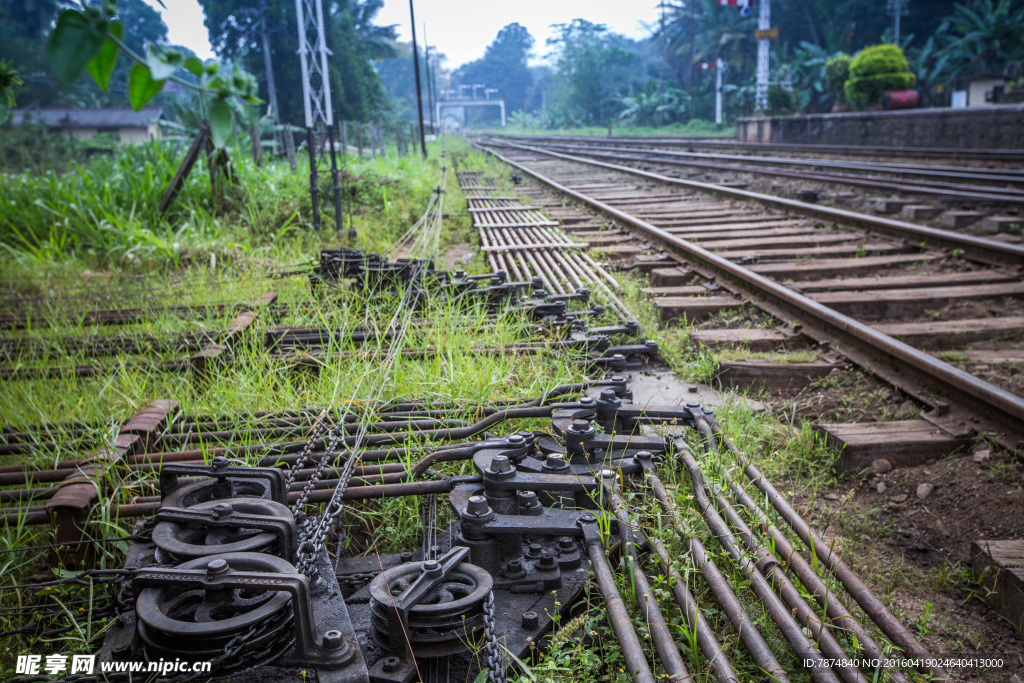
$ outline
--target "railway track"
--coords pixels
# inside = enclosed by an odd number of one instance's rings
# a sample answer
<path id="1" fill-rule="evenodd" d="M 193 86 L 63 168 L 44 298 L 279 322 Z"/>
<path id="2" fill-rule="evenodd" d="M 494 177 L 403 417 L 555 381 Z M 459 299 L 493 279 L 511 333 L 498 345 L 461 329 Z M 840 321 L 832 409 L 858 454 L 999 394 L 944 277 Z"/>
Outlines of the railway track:
<path id="1" fill-rule="evenodd" d="M 515 136 L 524 139 L 543 141 L 592 142 L 596 141 L 649 147 L 715 150 L 738 150 L 752 154 L 773 153 L 791 154 L 798 157 L 808 155 L 825 155 L 850 158 L 879 157 L 883 159 L 912 158 L 924 160 L 933 159 L 941 164 L 953 160 L 971 162 L 979 166 L 992 166 L 1018 164 L 1024 160 L 1024 154 L 1017 150 L 1003 149 L 938 148 L 849 145 L 801 144 L 741 142 L 732 136 L 705 136 L 693 137 L 616 135 L 607 137 L 599 136 L 546 135 L 542 136 Z"/>
<path id="2" fill-rule="evenodd" d="M 620 230 L 601 230 L 603 222 L 536 184 L 500 190 L 491 174 L 461 170 L 458 179 L 490 273 L 437 270 L 445 193 L 436 191 L 421 219 L 391 247 L 392 258 L 345 248 L 324 250 L 305 291 L 287 304 L 290 315 L 314 309 L 317 324 L 249 325 L 238 365 L 259 354 L 258 372 L 280 374 L 294 391 L 341 379 L 349 364 L 359 364 L 326 404 L 244 411 L 185 409 L 177 399 L 147 400 L 127 420 L 6 425 L 0 431 L 0 455 L 34 459 L 0 466 L 0 512 L 8 533 L 53 524 L 54 536 L 49 563 L 76 572 L 4 589 L 28 591 L 8 611 L 8 636 L 57 637 L 74 629 L 78 617 L 48 600 L 52 589 L 72 606 L 84 605 L 111 623 L 97 646 L 99 661 L 211 661 L 214 675 L 277 682 L 504 681 L 511 658 L 536 663 L 550 635 L 603 653 L 586 675 L 624 674 L 635 683 L 707 679 L 730 683 L 766 676 L 783 683 L 805 672 L 814 683 L 906 682 L 917 673 L 945 681 L 952 677 L 890 603 L 867 588 L 851 555 L 810 524 L 731 436 L 731 414 L 691 400 L 661 402 L 641 380 L 659 350 L 644 334 L 612 269 L 627 266 L 666 280 L 648 292 L 666 317 L 707 315 L 756 303 L 781 321 L 800 303 L 779 287 L 773 303 L 731 286 L 728 259 L 676 237 L 707 262 L 686 264 Z M 603 191 L 593 203 L 623 222 L 642 205 L 649 221 L 724 210 L 694 196 L 689 201 L 650 182 L 623 193 L 609 177 L 588 177 L 572 193 Z M 860 352 L 829 336 L 842 322 L 817 302 L 818 326 L 716 330 L 701 343 L 799 344 L 804 335 L 833 344 L 811 365 L 831 371 Z M 943 260 L 940 252 L 880 237 L 865 254 L 846 254 L 851 239 L 814 241 L 815 226 L 773 250 L 832 249 L 833 261 L 889 257 L 889 267 Z M 502 376 L 540 388 L 533 395 L 501 400 L 508 387 L 491 384 L 476 401 L 446 395 L 437 388 L 472 381 L 489 370 L 473 360 L 492 354 L 541 359 Z M 971 387 L 957 387 L 965 396 L 927 393 L 945 385 L 923 384 L 916 388 L 935 402 L 926 430 L 944 432 L 940 448 L 967 437 L 943 430 L 970 414 Z M 736 208 L 712 231 L 800 227 L 800 221 Z M 395 528 L 374 526 L 396 507 L 418 519 L 416 531 L 398 552 L 382 552 Z M 128 543 L 122 569 L 96 569 L 96 543 Z M 466 343 L 465 336 L 501 327 L 501 334 L 486 345 Z M 541 157 L 519 149 L 517 166 L 527 175 Z M 357 313 L 346 325 L 323 311 L 352 305 Z M 1016 280 L 981 273 L 974 285 L 1008 285 Z M 1010 413 L 968 426 L 971 432 L 1011 421 Z M 349 544 L 347 534 L 362 523 L 374 529 Z M 101 537 L 120 525 L 132 529 L 129 536 Z M 685 628 L 692 647 L 680 648 L 677 628 Z M 908 386 L 908 374 L 893 367 L 895 381 Z M 94 582 L 108 589 L 92 605 Z M 312 379 L 301 371 L 313 367 L 327 375 Z M 750 244 L 724 246 L 745 255 Z"/>
<path id="3" fill-rule="evenodd" d="M 780 195 L 883 215 L 891 215 L 920 224 L 990 236 L 1013 243 L 1020 243 L 1024 220 L 1019 214 L 1024 201 L 1024 172 L 1012 169 L 996 169 L 827 158 L 802 158 L 767 155 L 683 151 L 598 138 L 562 142 L 522 137 L 527 144 L 565 153 L 644 169 L 666 175 L 697 179 L 734 188 L 748 188 L 767 194 Z"/>
<path id="4" fill-rule="evenodd" d="M 517 143 L 481 143 L 504 146 L 501 158 L 545 185 L 544 194 L 568 197 L 611 219 L 594 218 L 563 227 L 611 257 L 649 271 L 652 285 L 647 291 L 664 319 L 700 320 L 727 310 L 753 305 L 787 324 L 800 325 L 805 343 L 825 344 L 928 406 L 924 419 L 945 433 L 951 450 L 976 433 L 992 434 L 1005 448 L 1017 449 L 1024 445 L 1024 401 L 1012 375 L 979 377 L 940 359 L 939 354 L 962 350 L 961 362 L 974 358 L 990 369 L 995 362 L 1011 363 L 1022 357 L 1017 340 L 1023 331 L 1020 300 L 1024 292 L 1019 269 L 1024 251 L 1012 245 L 938 231 L 923 236 L 934 243 L 966 247 L 934 248 L 917 240 L 913 225 L 899 239 L 901 227 L 893 222 L 882 222 L 890 237 L 843 224 L 844 211 L 832 216 L 835 223 L 823 224 L 820 209 L 805 205 L 810 215 L 800 215 L 801 203 L 762 203 L 733 201 L 753 194 L 684 180 Z M 792 346 L 794 340 L 783 332 L 749 329 L 698 335 L 706 345 L 754 344 L 762 350 Z M 876 218 L 852 214 L 850 222 L 870 225 Z M 829 372 L 824 358 L 807 376 Z M 732 369 L 736 376 L 759 374 L 753 367 Z M 969 248 L 974 259 L 962 255 Z"/>

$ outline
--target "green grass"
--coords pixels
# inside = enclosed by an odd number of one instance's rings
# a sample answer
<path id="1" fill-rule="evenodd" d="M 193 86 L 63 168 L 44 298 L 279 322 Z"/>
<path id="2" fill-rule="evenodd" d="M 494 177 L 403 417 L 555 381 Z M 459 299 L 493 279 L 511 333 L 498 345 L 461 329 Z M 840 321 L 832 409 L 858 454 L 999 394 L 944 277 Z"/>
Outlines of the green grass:
<path id="1" fill-rule="evenodd" d="M 379 364 L 351 352 L 378 349 L 381 344 L 328 343 L 315 373 L 297 371 L 289 362 L 276 359 L 260 343 L 264 332 L 274 325 L 322 325 L 343 331 L 383 328 L 395 302 L 343 291 L 312 299 L 304 276 L 270 279 L 267 275 L 314 258 L 321 247 L 347 245 L 347 238 L 325 229 L 318 235 L 310 233 L 304 175 L 276 162 L 263 171 L 235 155 L 240 180 L 216 215 L 210 209 L 200 175 L 165 221 L 141 220 L 161 184 L 127 172 L 149 164 L 163 174 L 175 165 L 157 148 L 133 150 L 64 176 L 15 178 L 16 190 L 0 184 L 4 199 L 13 198 L 16 211 L 0 225 L 22 225 L 24 234 L 42 235 L 36 244 L 10 241 L 11 232 L 0 232 L 3 293 L 43 298 L 45 309 L 56 312 L 94 307 L 248 301 L 272 289 L 290 309 L 275 319 L 265 310 L 234 349 L 235 359 L 207 383 L 192 381 L 189 376 L 129 367 L 130 356 L 96 359 L 60 349 L 59 337 L 89 338 L 113 332 L 161 333 L 193 329 L 221 330 L 227 320 L 154 313 L 135 325 L 103 331 L 72 320 L 2 336 L 26 336 L 51 343 L 44 358 L 27 354 L 7 362 L 66 366 L 101 361 L 110 367 L 96 378 L 65 378 L 7 383 L 0 397 L 0 425 L 77 420 L 97 423 L 82 435 L 33 430 L 36 437 L 58 445 L 4 461 L 47 466 L 86 454 L 153 398 L 174 399 L 187 414 L 246 415 L 258 410 L 363 406 L 374 399 L 456 400 L 471 415 L 498 400 L 531 400 L 554 385 L 583 379 L 584 373 L 570 354 L 525 356 L 473 354 L 474 346 L 507 346 L 530 338 L 521 319 L 485 320 L 482 313 L 431 300 L 422 314 L 432 325 L 412 331 L 405 348 L 441 350 L 430 360 L 398 359 L 390 373 L 381 374 Z M 717 412 L 724 431 L 822 533 L 836 534 L 845 557 L 876 563 L 877 570 L 864 573 L 880 593 L 939 585 L 969 587 L 961 571 L 953 567 L 928 575 L 855 539 L 886 534 L 887 520 L 876 512 L 856 512 L 845 501 L 842 515 L 822 515 L 816 497 L 839 483 L 831 467 L 834 456 L 815 435 L 808 420 L 752 410 L 742 396 L 726 391 L 726 404 Z M 358 161 L 349 166 L 355 187 L 356 246 L 379 250 L 393 243 L 418 217 L 440 172 L 437 145 L 428 162 L 415 158 Z M 548 654 L 529 658 L 517 681 L 585 681 L 626 683 L 630 679 L 594 588 L 574 606 L 572 624 L 561 624 Z M 346 505 L 347 550 L 353 554 L 410 550 L 419 543 L 417 500 L 406 498 Z M 624 300 L 645 327 L 645 336 L 658 342 L 662 359 L 684 382 L 711 381 L 720 355 L 690 346 L 690 322 L 663 323 L 650 301 L 639 293 L 646 280 L 628 273 L 620 277 Z M 778 631 L 701 520 L 686 473 L 667 461 L 659 471 L 676 500 L 679 516 L 698 534 L 795 682 L 809 680 Z M 629 493 L 641 523 L 665 543 L 744 682 L 761 678 L 700 576 L 691 567 L 670 519 L 634 491 Z M 104 492 L 90 531 L 96 538 L 127 533 L 130 520 L 114 520 L 111 507 L 152 493 L 154 476 L 113 469 L 103 477 Z M 665 578 L 648 566 L 653 590 L 672 628 L 688 668 L 701 681 L 711 681 L 708 663 L 695 652 Z M 463 210 L 465 200 L 449 168 L 439 255 L 453 244 L 476 244 L 478 238 Z M 10 653 L 91 652 L 95 633 L 110 620 L 91 619 L 92 631 L 65 643 L 43 643 L 31 635 L 9 640 Z M 446 140 L 446 150 L 460 152 L 459 169 L 485 171 L 489 183 L 511 190 L 508 168 L 471 151 L 463 140 Z M 4 585 L 27 581 L 46 551 L 21 550 L 0 555 Z M 13 526 L 0 531 L 0 551 L 50 542 L 48 526 Z M 0 609 L 56 605 L 55 598 L 8 590 L 0 595 Z M 706 481 L 721 486 L 719 464 L 738 473 L 739 459 L 725 451 L 701 461 Z M 962 640 L 970 636 L 923 614 L 907 614 L 904 620 Z M 100 546 L 99 567 L 121 567 L 125 543 Z M 550 428 L 547 420 L 501 423 L 491 433 Z M 630 608 L 649 661 L 655 660 L 642 613 Z M 47 213 L 33 203 L 32 191 L 59 214 L 60 231 L 49 232 Z M 248 418 L 234 444 L 255 443 L 259 419 Z M 471 463 L 438 464 L 439 472 L 470 473 Z M 9 628 L 25 623 L 32 613 L 4 612 Z M 87 599 L 78 588 L 61 588 L 62 601 Z M 181 234 L 177 251 L 165 249 L 180 225 L 194 226 Z M 485 262 L 478 251 L 466 270 L 485 273 Z M 172 350 L 148 358 L 165 361 L 186 355 Z M 10 673 L 13 657 L 0 657 L 0 673 Z M 620 590 L 628 596 L 632 583 L 619 571 Z M 103 215 L 110 215 L 110 235 L 103 234 Z M 152 248 L 136 247 L 141 231 Z M 415 445 L 425 452 L 432 444 L 419 440 Z M 826 576 L 830 590 L 843 591 Z M 204 451 L 221 443 L 204 442 Z"/>

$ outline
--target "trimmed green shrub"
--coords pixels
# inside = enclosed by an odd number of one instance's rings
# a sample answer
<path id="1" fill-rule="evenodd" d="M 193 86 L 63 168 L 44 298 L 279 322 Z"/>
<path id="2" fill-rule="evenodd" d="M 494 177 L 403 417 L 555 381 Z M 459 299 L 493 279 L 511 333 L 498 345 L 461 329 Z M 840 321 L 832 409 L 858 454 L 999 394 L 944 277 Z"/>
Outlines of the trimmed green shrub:
<path id="1" fill-rule="evenodd" d="M 840 54 L 826 62 L 825 67 L 825 83 L 827 92 L 831 95 L 836 103 L 840 103 L 845 102 L 846 96 L 844 87 L 850 75 L 850 65 L 852 60 L 850 56 L 845 54 Z"/>
<path id="2" fill-rule="evenodd" d="M 849 68 L 849 78 L 845 83 L 844 89 L 846 94 L 852 101 L 860 103 L 873 103 L 880 100 L 885 91 L 909 89 L 916 83 L 916 76 L 910 72 L 908 63 L 901 49 L 896 45 L 886 44 L 867 47 L 853 59 Z"/>

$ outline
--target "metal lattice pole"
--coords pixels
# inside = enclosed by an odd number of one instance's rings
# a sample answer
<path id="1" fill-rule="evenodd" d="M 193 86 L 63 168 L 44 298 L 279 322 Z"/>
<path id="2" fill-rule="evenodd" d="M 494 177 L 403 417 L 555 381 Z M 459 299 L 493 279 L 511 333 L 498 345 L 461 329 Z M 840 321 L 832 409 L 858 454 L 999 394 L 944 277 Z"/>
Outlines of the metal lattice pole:
<path id="1" fill-rule="evenodd" d="M 769 75 L 769 65 L 770 43 L 768 39 L 758 39 L 755 109 L 763 111 L 767 109 L 767 99 Z M 759 21 L 758 27 L 760 31 L 766 31 L 771 28 L 770 7 L 770 0 L 760 0 Z"/>
<path id="2" fill-rule="evenodd" d="M 331 147 L 330 154 L 337 228 L 341 230 L 340 191 L 334 145 L 333 118 L 332 103 L 328 71 L 328 51 L 326 41 L 322 0 L 296 0 L 296 8 L 305 123 L 307 129 L 310 161 L 310 187 L 314 230 L 320 230 L 319 199 L 316 146 L 322 142 L 317 140 L 316 127 L 320 122 L 326 127 L 327 135 L 323 136 Z"/>

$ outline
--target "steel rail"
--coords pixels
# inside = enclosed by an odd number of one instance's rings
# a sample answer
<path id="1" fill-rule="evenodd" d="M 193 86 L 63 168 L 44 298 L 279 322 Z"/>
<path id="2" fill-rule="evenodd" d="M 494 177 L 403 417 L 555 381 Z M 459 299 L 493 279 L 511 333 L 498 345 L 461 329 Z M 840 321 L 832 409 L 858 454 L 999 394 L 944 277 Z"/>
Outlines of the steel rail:
<path id="1" fill-rule="evenodd" d="M 995 262 L 1016 265 L 1024 265 L 1024 247 L 914 224 L 906 222 L 769 195 L 713 184 L 670 177 L 634 168 L 551 151 L 541 148 L 509 143 L 505 143 L 511 147 L 646 178 L 657 182 L 720 195 L 742 200 L 751 200 L 783 211 L 792 211 L 820 219 L 834 221 L 865 228 L 901 238 L 922 241 L 943 249 L 960 249 L 967 255 L 986 262 Z M 505 163 L 515 163 L 503 157 Z"/>
<path id="2" fill-rule="evenodd" d="M 592 139 L 560 143 L 563 148 L 589 144 L 594 149 L 605 151 L 625 151 L 656 154 L 689 159 L 703 159 L 826 168 L 836 168 L 844 170 L 867 170 L 924 177 L 957 178 L 1007 183 L 1024 183 L 1024 171 L 1009 169 L 996 169 L 953 166 L 906 164 L 885 162 L 840 160 L 820 158 L 763 156 L 748 154 L 733 154 L 681 151 L 660 148 L 655 146 L 643 147 L 630 147 L 631 142 L 615 139 L 592 138 Z M 526 136 L 490 135 L 495 138 L 509 140 L 529 140 L 540 142 L 537 138 Z"/>
<path id="3" fill-rule="evenodd" d="M 762 531 L 770 536 L 772 547 L 777 555 L 794 574 L 837 626 L 855 636 L 863 653 L 867 658 L 883 661 L 889 658 L 882 648 L 852 615 L 843 603 L 818 575 L 810 563 L 794 550 L 793 546 L 756 503 L 736 481 L 731 472 L 719 459 L 714 462 L 734 498 L 757 522 Z M 890 678 L 896 683 L 907 683 L 907 679 L 902 672 L 895 668 L 887 668 Z M 723 439 L 730 451 L 737 452 L 731 440 L 723 435 Z"/>
<path id="4" fill-rule="evenodd" d="M 818 683 L 838 683 L 839 679 L 828 660 L 836 658 L 833 654 L 819 650 L 804 632 L 803 627 L 787 606 L 772 589 L 767 580 L 757 569 L 757 565 L 733 540 L 733 535 L 728 526 L 715 509 L 704 488 L 700 468 L 684 440 L 677 438 L 674 442 L 676 452 L 690 479 L 696 505 L 713 535 L 749 583 L 749 588 L 757 597 L 792 648 L 803 661 L 812 660 L 809 672 L 812 680 Z"/>
<path id="5" fill-rule="evenodd" d="M 620 540 L 632 569 L 636 607 L 640 610 L 644 621 L 648 624 L 650 635 L 669 681 L 676 683 L 680 681 L 694 681 L 685 666 L 665 618 L 658 604 L 648 578 L 641 567 L 637 554 L 635 537 L 641 532 L 638 526 L 630 517 L 628 509 L 625 503 L 615 490 L 611 488 L 609 502 L 618 524 Z"/>
<path id="6" fill-rule="evenodd" d="M 608 215 L 655 237 L 682 253 L 690 260 L 696 260 L 726 276 L 757 299 L 766 300 L 761 305 L 775 309 L 780 318 L 790 314 L 805 323 L 815 322 L 821 335 L 846 345 L 840 349 L 851 360 L 937 409 L 932 421 L 949 432 L 958 428 L 943 414 L 952 407 L 968 411 L 980 430 L 992 431 L 1000 444 L 1011 449 L 1017 448 L 1024 433 L 1024 399 L 967 373 L 769 279 L 614 207 L 565 186 L 478 144 L 479 148 L 557 190 Z M 569 160 L 592 164 L 616 170 L 635 170 L 540 150 L 530 150 Z M 717 191 L 728 189 L 665 178 L 685 186 Z M 1024 256 L 1024 249 L 1018 247 L 1013 250 Z M 811 206 L 779 199 L 789 204 Z M 637 173 L 648 177 L 654 174 Z"/>
<path id="7" fill-rule="evenodd" d="M 951 183 L 940 183 L 929 185 L 922 185 L 912 181 L 881 178 L 877 176 L 857 177 L 834 173 L 791 170 L 776 168 L 762 169 L 755 166 L 729 165 L 719 165 L 712 162 L 692 161 L 659 157 L 673 153 L 650 150 L 631 151 L 626 149 L 618 150 L 598 151 L 593 148 L 580 148 L 569 145 L 549 145 L 544 148 L 572 151 L 592 157 L 606 158 L 655 164 L 696 167 L 728 172 L 755 174 L 760 173 L 769 173 L 774 177 L 783 177 L 835 184 L 842 184 L 870 189 L 901 192 L 905 194 L 934 196 L 946 199 L 980 201 L 1008 204 L 1024 204 L 1024 191 L 1017 189 L 991 189 L 987 187 L 969 186 Z"/>
<path id="8" fill-rule="evenodd" d="M 754 621 L 747 612 L 700 540 L 675 513 L 675 505 L 669 493 L 652 467 L 644 467 L 644 473 L 659 504 L 673 522 L 671 526 L 688 552 L 690 562 L 700 572 L 722 610 L 736 631 L 742 644 L 756 665 L 772 680 L 778 683 L 789 683 L 789 677 L 758 630 Z M 692 595 L 684 586 L 683 590 L 674 594 L 683 608 L 692 627 L 703 618 Z M 702 636 L 702 629 L 697 629 L 698 643 L 705 654 L 713 663 L 719 659 L 715 651 L 718 642 L 713 639 L 713 631 L 708 629 L 712 637 Z M 651 539 L 665 569 L 671 568 L 671 560 L 661 543 Z M 728 679 L 728 671 L 722 669 L 722 675 Z M 675 585 L 683 583 L 680 577 Z"/>
<path id="9" fill-rule="evenodd" d="M 920 662 L 919 670 L 923 672 L 931 671 L 933 678 L 947 681 L 950 675 L 943 667 L 934 664 L 936 660 L 932 656 L 904 625 L 896 618 L 862 581 L 836 554 L 833 547 L 816 534 L 809 525 L 753 464 L 747 464 L 743 470 L 746 475 L 768 499 L 780 515 L 822 563 L 831 570 L 872 621 L 902 650 L 905 656 L 916 659 Z"/>
<path id="10" fill-rule="evenodd" d="M 589 557 L 599 591 L 607 607 L 608 619 L 616 637 L 633 683 L 654 683 L 654 679 L 628 612 L 618 589 L 600 540 L 596 538 L 586 542 Z"/>
<path id="11" fill-rule="evenodd" d="M 854 659 L 844 651 L 823 620 L 804 599 L 800 592 L 781 569 L 774 553 L 769 549 L 758 544 L 751 530 L 733 507 L 712 482 L 707 483 L 708 492 L 716 505 L 715 510 L 726 519 L 728 526 L 732 527 L 743 546 L 750 555 L 757 558 L 756 567 L 787 606 L 794 617 L 810 634 L 824 657 L 835 662 L 832 667 L 845 683 L 867 683 L 867 679 L 857 666 L 851 663 Z"/>
<path id="12" fill-rule="evenodd" d="M 732 148 L 759 151 L 773 150 L 800 153 L 820 153 L 859 156 L 874 156 L 934 158 L 958 158 L 989 161 L 1014 162 L 1024 161 L 1024 151 L 1003 149 L 903 147 L 780 143 L 741 142 L 732 137 L 696 137 L 618 136 L 613 139 L 639 143 L 710 148 Z M 553 135 L 538 138 L 545 140 L 570 140 L 593 141 L 595 136 L 563 136 Z"/>

